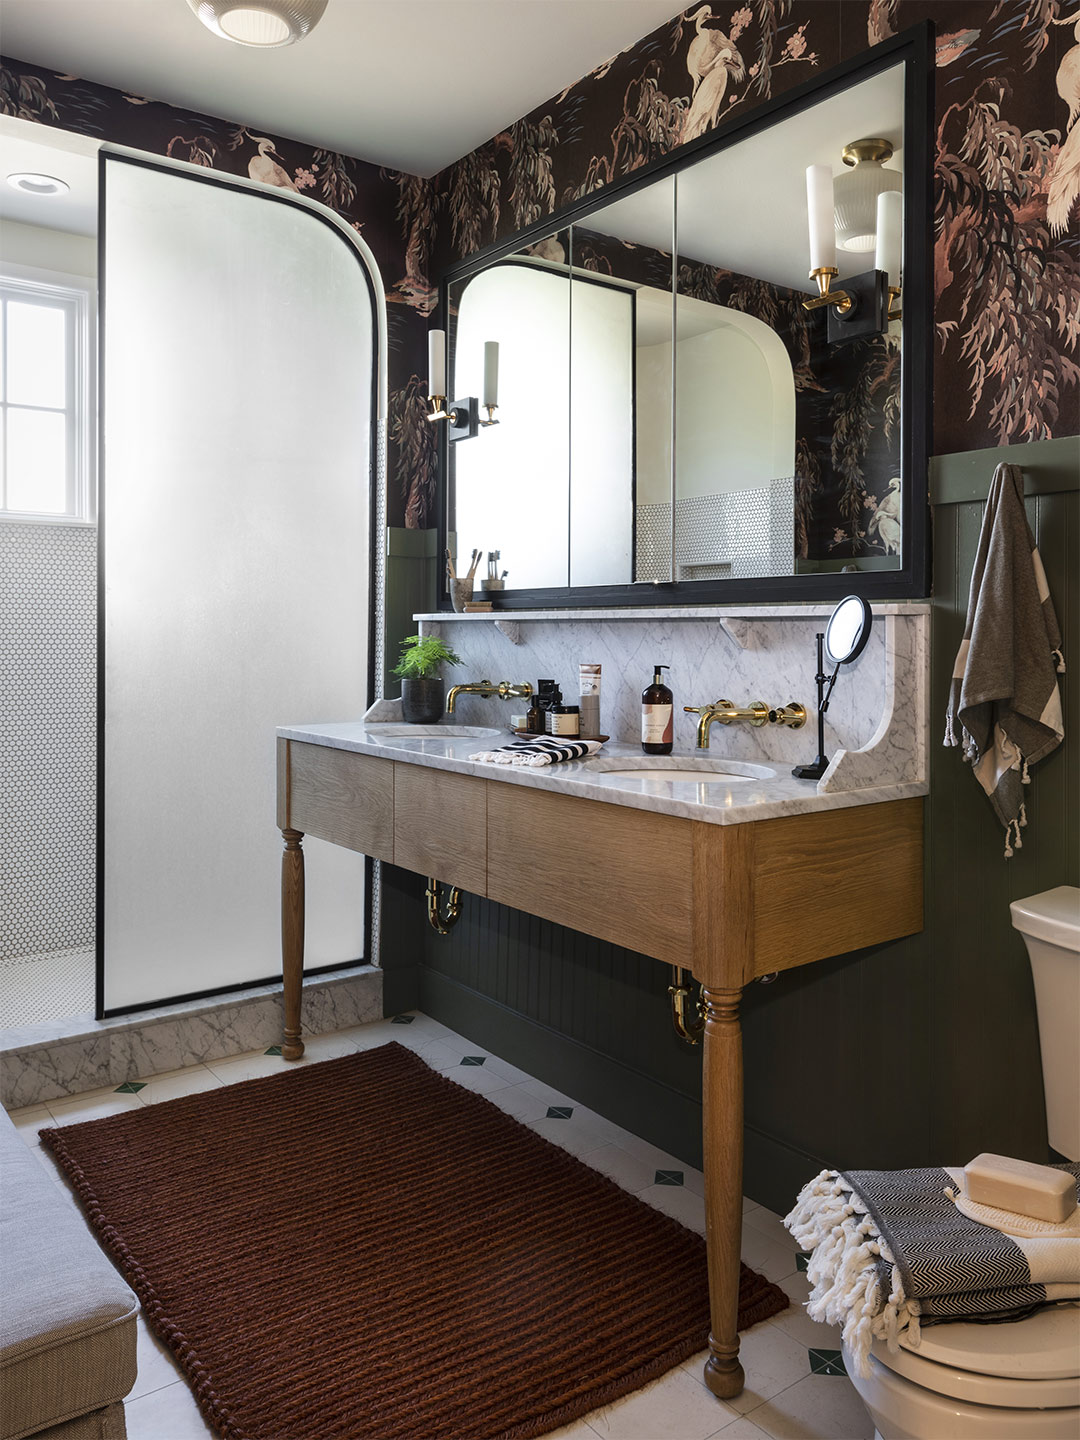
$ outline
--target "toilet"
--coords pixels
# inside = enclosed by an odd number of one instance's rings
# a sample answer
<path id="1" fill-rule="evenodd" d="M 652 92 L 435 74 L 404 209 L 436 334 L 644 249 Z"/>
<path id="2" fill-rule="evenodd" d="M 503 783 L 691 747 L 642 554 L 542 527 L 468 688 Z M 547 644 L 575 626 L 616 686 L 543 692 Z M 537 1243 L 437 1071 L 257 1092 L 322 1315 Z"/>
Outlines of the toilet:
<path id="1" fill-rule="evenodd" d="M 845 1346 L 848 1373 L 876 1425 L 875 1440 L 1075 1440 L 1080 1433 L 1080 1303 L 1045 1309 L 1023 1320 L 999 1324 L 951 1323 L 924 1327 L 918 1347 L 902 1343 L 897 1354 L 890 1354 L 883 1342 L 875 1342 L 870 1354 L 871 1376 L 860 1377 Z M 1063 886 L 1011 903 L 1012 925 L 1023 934 L 1031 963 L 1037 1007 L 1050 1145 L 1070 1160 L 1080 1160 L 1080 888 Z"/>

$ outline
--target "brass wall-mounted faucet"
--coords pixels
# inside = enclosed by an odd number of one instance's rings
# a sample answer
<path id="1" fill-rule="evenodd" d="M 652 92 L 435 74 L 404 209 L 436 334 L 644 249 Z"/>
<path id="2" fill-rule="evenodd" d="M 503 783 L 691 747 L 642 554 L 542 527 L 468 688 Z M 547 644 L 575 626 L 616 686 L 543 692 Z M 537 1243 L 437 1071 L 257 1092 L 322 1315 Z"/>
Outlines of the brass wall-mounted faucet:
<path id="1" fill-rule="evenodd" d="M 805 707 L 795 701 L 785 706 L 771 707 L 760 701 L 751 702 L 746 708 L 739 708 L 730 701 L 722 699 L 711 705 L 700 707 L 684 707 L 685 713 L 694 713 L 700 716 L 697 733 L 697 749 L 709 749 L 709 733 L 712 723 L 717 722 L 725 725 L 745 721 L 756 728 L 767 724 L 778 724 L 791 728 L 800 728 L 806 721 Z"/>
<path id="2" fill-rule="evenodd" d="M 447 714 L 454 714 L 456 699 L 462 693 L 476 695 L 486 699 L 496 695 L 504 700 L 514 697 L 526 698 L 532 696 L 532 686 L 528 683 L 516 683 L 505 681 L 493 684 L 487 679 L 478 682 L 474 682 L 452 686 L 448 694 L 446 708 Z"/>

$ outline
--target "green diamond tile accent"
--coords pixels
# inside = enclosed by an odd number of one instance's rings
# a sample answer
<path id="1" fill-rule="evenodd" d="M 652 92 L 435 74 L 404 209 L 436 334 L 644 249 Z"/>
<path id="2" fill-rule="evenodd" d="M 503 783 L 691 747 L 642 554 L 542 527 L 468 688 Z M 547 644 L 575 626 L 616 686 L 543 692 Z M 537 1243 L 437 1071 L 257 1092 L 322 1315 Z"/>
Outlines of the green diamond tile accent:
<path id="1" fill-rule="evenodd" d="M 847 1372 L 843 1359 L 842 1352 L 834 1350 L 826 1350 L 808 1349 L 808 1355 L 812 1373 L 831 1376 L 845 1376 Z"/>
<path id="2" fill-rule="evenodd" d="M 804 1273 L 808 1270 L 809 1257 L 810 1258 L 808 1254 L 800 1252 L 796 1256 L 796 1261 L 797 1271 Z"/>
<path id="3" fill-rule="evenodd" d="M 681 1187 L 684 1185 L 684 1172 L 673 1170 L 656 1170 L 654 1180 L 654 1184 Z"/>
<path id="4" fill-rule="evenodd" d="M 465 1066 L 482 1066 L 486 1060 L 487 1056 L 464 1056 L 460 1063 Z"/>
<path id="5" fill-rule="evenodd" d="M 393 1016 L 390 1023 L 404 1025 L 413 1023 L 415 1017 L 413 1015 L 405 1014 Z"/>
<path id="6" fill-rule="evenodd" d="M 123 1094 L 135 1094 L 145 1087 L 146 1082 L 126 1082 L 115 1088 L 114 1093 Z"/>
<path id="7" fill-rule="evenodd" d="M 556 1106 L 549 1106 L 547 1110 L 547 1118 L 570 1118 L 573 1112 L 572 1107 Z"/>
<path id="8" fill-rule="evenodd" d="M 278 1045 L 274 1045 L 267 1048 L 264 1053 L 269 1056 L 282 1056 L 282 1048 Z"/>

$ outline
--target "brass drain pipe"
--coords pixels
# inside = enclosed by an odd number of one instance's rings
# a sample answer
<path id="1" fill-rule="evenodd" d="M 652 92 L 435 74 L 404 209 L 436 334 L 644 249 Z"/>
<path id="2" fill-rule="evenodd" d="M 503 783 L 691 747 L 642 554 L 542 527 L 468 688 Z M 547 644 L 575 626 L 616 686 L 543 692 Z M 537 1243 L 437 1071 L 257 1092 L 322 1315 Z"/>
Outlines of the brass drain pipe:
<path id="1" fill-rule="evenodd" d="M 672 998 L 672 1019 L 675 1030 L 680 1039 L 689 1044 L 695 1045 L 700 1043 L 705 1029 L 705 1012 L 700 990 L 697 998 L 693 999 L 685 970 L 681 967 L 672 965 L 673 982 L 667 989 Z"/>
<path id="2" fill-rule="evenodd" d="M 442 935 L 447 935 L 460 918 L 461 906 L 461 891 L 458 887 L 450 886 L 446 898 L 445 914 L 440 912 L 440 882 L 433 877 L 428 877 L 426 893 L 428 918 L 429 923 L 436 932 Z"/>

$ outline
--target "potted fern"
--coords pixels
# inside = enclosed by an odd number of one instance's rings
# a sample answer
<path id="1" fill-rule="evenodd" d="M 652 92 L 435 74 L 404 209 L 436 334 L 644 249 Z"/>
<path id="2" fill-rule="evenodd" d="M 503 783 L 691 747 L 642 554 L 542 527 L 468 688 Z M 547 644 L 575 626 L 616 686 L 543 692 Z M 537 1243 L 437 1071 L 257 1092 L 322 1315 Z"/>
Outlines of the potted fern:
<path id="1" fill-rule="evenodd" d="M 401 641 L 401 656 L 393 673 L 401 678 L 403 717 L 408 724 L 436 724 L 443 715 L 445 703 L 444 680 L 438 672 L 443 664 L 458 665 L 462 663 L 459 657 L 437 637 L 414 635 Z"/>

